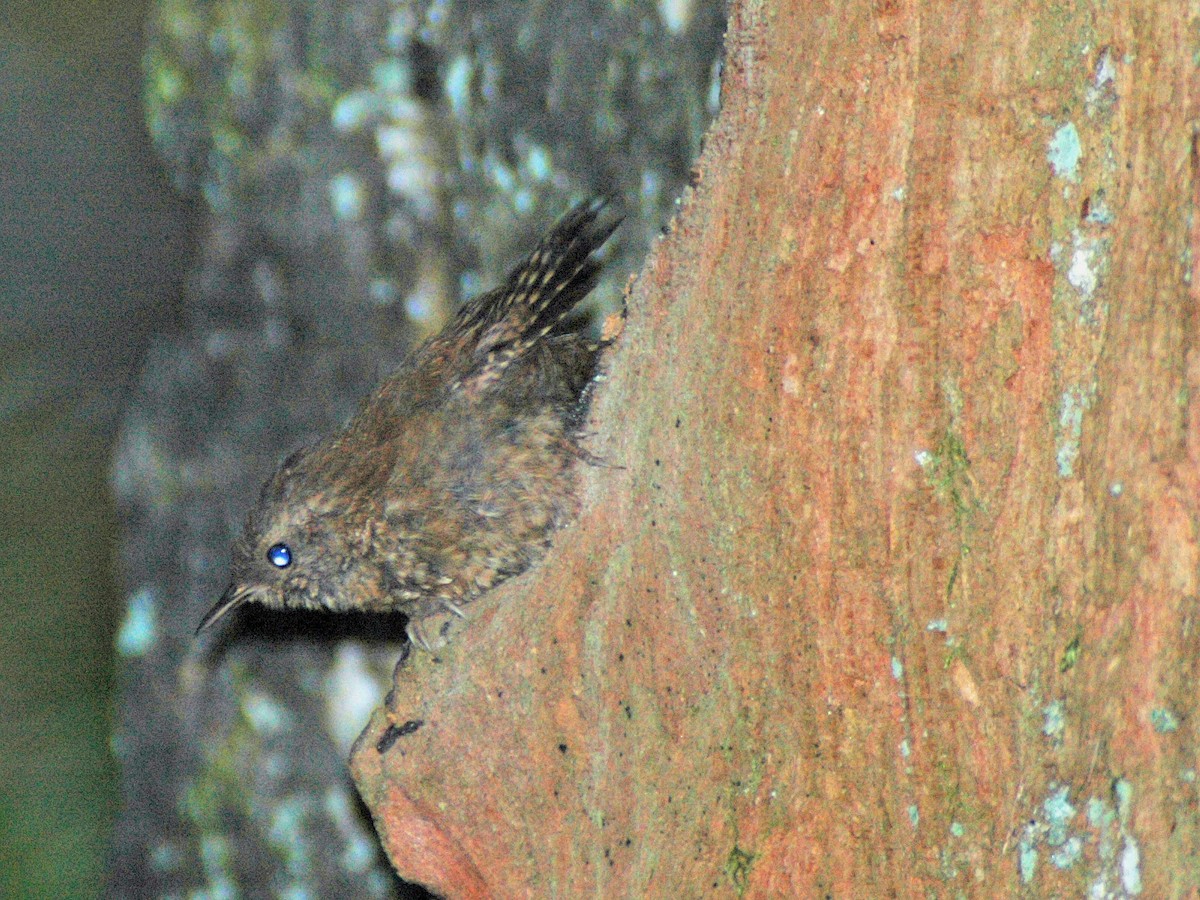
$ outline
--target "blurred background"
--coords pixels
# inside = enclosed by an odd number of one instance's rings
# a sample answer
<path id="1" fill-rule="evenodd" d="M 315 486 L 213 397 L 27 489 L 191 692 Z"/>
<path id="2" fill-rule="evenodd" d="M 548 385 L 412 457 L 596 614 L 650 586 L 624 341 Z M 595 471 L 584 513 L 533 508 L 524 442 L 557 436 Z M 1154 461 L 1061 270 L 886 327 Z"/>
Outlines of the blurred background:
<path id="1" fill-rule="evenodd" d="M 119 536 L 109 483 L 110 456 L 122 406 L 150 333 L 174 328 L 193 209 L 172 189 L 148 142 L 141 104 L 144 3 L 139 0 L 5 0 L 0 9 L 0 511 L 0 583 L 4 613 L 0 647 L 0 897 L 94 897 L 102 885 L 118 785 L 109 746 L 112 724 L 113 634 L 121 600 L 114 551 Z"/>
<path id="2" fill-rule="evenodd" d="M 436 0 L 1 0 L 0 28 L 0 574 L 6 616 L 0 642 L 0 897 L 423 897 L 393 878 L 344 767 L 349 745 L 390 683 L 404 623 L 374 617 L 274 616 L 250 610 L 209 642 L 194 642 L 192 629 L 226 584 L 229 542 L 260 482 L 285 451 L 338 425 L 407 347 L 437 328 L 458 301 L 494 284 L 569 204 L 597 193 L 613 198 L 627 217 L 611 246 L 594 313 L 609 311 L 673 210 L 718 104 L 723 7 L 719 0 L 571 0 L 506 4 Z"/>

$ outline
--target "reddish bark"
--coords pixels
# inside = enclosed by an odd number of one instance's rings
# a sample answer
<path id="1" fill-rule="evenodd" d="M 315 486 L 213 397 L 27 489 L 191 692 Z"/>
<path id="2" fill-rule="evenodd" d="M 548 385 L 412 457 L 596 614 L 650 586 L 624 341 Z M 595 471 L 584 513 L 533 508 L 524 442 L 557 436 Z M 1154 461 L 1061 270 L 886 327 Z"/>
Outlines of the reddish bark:
<path id="1" fill-rule="evenodd" d="M 595 404 L 592 452 L 621 468 L 585 468 L 582 513 L 541 566 L 480 605 L 446 650 L 401 669 L 389 709 L 378 714 L 353 759 L 356 777 L 399 872 L 449 896 L 834 896 L 1185 895 L 1197 889 L 1196 685 L 1200 359 L 1194 346 L 1197 203 L 1195 12 L 1164 2 L 1108 11 L 1017 2 L 986 5 L 851 2 L 733 6 L 723 109 L 698 166 L 701 180 L 671 235 L 655 249 L 631 296 L 629 324 Z M 375 745 L 389 723 L 425 722 L 380 756 Z"/>

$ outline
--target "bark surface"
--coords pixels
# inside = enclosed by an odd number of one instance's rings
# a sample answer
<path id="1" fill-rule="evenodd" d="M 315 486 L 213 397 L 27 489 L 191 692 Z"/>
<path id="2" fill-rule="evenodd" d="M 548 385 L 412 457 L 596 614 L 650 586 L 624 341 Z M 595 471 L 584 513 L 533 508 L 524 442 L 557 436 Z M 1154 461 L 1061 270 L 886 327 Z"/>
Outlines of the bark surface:
<path id="1" fill-rule="evenodd" d="M 1106 10 L 1015 2 L 975 6 L 853 2 L 734 4 L 721 112 L 698 165 L 698 186 L 633 287 L 628 324 L 594 408 L 591 452 L 607 464 L 583 468 L 583 513 L 537 570 L 500 589 L 438 655 L 415 654 L 354 752 L 355 778 L 400 874 L 447 896 L 1185 896 L 1198 888 L 1195 694 L 1200 356 L 1195 349 L 1197 5 L 1120 4 Z"/>

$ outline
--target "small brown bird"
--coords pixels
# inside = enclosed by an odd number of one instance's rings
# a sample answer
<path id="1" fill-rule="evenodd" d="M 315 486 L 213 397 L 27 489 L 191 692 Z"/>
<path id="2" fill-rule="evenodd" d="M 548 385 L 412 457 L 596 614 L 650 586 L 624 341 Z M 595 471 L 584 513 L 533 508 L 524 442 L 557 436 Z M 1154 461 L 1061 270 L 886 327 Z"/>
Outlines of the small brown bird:
<path id="1" fill-rule="evenodd" d="M 345 429 L 289 456 L 264 487 L 233 550 L 231 585 L 197 628 L 197 634 L 243 603 L 258 602 L 269 607 L 403 612 L 409 616 L 408 638 L 429 650 L 420 620 L 443 610 L 462 615 L 461 606 L 535 562 L 573 510 L 573 462 L 580 457 L 579 430 L 602 345 L 560 327 L 563 319 L 595 285 L 601 265 L 593 256 L 621 222 L 603 220 L 604 201 L 592 200 L 569 211 L 501 287 L 466 303 L 442 332 L 424 344 L 371 394 Z"/>

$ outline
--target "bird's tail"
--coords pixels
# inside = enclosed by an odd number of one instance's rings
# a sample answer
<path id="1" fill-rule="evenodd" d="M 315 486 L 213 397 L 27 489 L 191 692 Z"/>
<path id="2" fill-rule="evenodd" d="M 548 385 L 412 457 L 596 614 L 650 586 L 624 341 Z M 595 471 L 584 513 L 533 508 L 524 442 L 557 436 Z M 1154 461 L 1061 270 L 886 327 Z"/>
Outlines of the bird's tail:
<path id="1" fill-rule="evenodd" d="M 497 379 L 511 363 L 549 333 L 593 289 L 602 265 L 593 255 L 608 239 L 622 221 L 620 217 L 609 219 L 603 216 L 608 201 L 596 198 L 577 205 L 562 217 L 525 261 L 511 272 L 503 286 L 479 297 L 462 308 L 448 332 L 470 349 L 469 363 L 459 383 L 479 388 Z"/>

